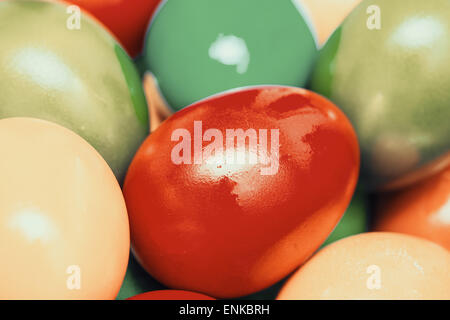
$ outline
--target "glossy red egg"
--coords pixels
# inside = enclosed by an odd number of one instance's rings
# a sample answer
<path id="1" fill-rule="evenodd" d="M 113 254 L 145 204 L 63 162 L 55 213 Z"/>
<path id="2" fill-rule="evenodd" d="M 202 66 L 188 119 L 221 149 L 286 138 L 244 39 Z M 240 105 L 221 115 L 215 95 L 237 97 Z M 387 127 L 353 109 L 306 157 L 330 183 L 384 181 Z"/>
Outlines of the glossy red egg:
<path id="1" fill-rule="evenodd" d="M 273 284 L 287 275 L 307 259 L 324 241 L 336 225 L 350 202 L 357 181 L 359 168 L 359 150 L 356 136 L 350 123 L 341 111 L 325 98 L 307 90 L 287 87 L 269 86 L 241 89 L 210 97 L 174 114 L 149 136 L 136 155 L 129 169 L 124 187 L 124 192 L 129 212 L 133 247 L 137 257 L 145 269 L 158 280 L 169 287 L 200 292 L 216 297 L 226 298 L 242 296 L 258 291 Z"/>
<path id="2" fill-rule="evenodd" d="M 176 290 L 159 290 L 157 291 L 152 291 L 140 294 L 127 299 L 128 300 L 215 300 L 215 299 L 205 295 L 198 293 L 186 291 Z"/>

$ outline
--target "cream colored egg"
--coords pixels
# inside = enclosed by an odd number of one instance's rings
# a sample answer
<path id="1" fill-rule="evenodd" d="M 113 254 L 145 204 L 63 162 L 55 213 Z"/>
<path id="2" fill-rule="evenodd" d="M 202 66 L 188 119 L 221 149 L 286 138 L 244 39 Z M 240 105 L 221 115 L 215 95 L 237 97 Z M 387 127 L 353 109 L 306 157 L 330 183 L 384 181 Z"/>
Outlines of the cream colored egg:
<path id="1" fill-rule="evenodd" d="M 301 7 L 308 17 L 311 22 L 318 40 L 319 45 L 323 45 L 329 37 L 351 11 L 353 9 L 362 1 L 360 0 L 294 0 Z"/>
<path id="2" fill-rule="evenodd" d="M 450 254 L 446 249 L 426 240 L 402 234 L 378 232 L 380 233 L 366 233 L 346 238 L 334 243 L 320 251 L 314 256 L 290 278 L 278 296 L 278 300 L 341 299 L 385 299 L 389 300 L 404 299 L 450 299 Z"/>

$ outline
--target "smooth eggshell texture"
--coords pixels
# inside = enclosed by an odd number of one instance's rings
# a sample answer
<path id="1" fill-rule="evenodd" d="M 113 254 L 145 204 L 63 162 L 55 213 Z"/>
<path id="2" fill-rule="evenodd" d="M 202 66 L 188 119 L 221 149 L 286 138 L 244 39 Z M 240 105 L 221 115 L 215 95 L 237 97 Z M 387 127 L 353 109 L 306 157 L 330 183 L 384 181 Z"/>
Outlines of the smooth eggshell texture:
<path id="1" fill-rule="evenodd" d="M 314 256 L 290 278 L 278 296 L 278 300 L 341 299 L 450 299 L 450 253 L 444 248 L 426 240 L 406 235 L 394 233 L 365 233 L 343 239 L 321 250 Z"/>
<path id="2" fill-rule="evenodd" d="M 26 118 L 12 118 L 0 120 L 0 251 L 1 258 L 0 271 L 0 299 L 115 299 L 124 277 L 127 265 L 130 245 L 128 217 L 121 190 L 111 170 L 99 154 L 84 140 L 72 132 L 58 125 L 46 121 Z M 76 287 L 79 279 L 80 288 Z"/>
<path id="3" fill-rule="evenodd" d="M 305 86 L 317 55 L 317 48 L 311 31 L 299 9 L 293 1 L 255 0 L 198 0 L 194 1 L 165 1 L 159 8 L 147 32 L 144 51 L 144 66 L 155 75 L 162 94 L 170 107 L 174 110 L 179 110 L 208 96 L 239 87 L 255 85 L 274 85 Z"/>
<path id="4" fill-rule="evenodd" d="M 259 291 L 281 280 L 312 254 L 329 235 L 345 211 L 353 194 L 359 170 L 359 150 L 353 129 L 341 111 L 323 97 L 304 89 L 273 86 L 240 89 L 214 96 L 199 102 L 173 115 L 148 137 L 136 155 L 128 172 L 124 187 L 124 193 L 130 217 L 133 248 L 137 258 L 149 273 L 168 287 L 206 293 L 214 297 L 238 297 Z M 227 163 L 216 162 L 229 151 L 243 155 L 243 150 L 235 145 L 208 156 L 196 164 L 174 164 L 172 156 L 173 150 L 181 143 L 171 137 L 179 129 L 183 129 L 191 136 L 190 143 L 201 140 L 207 129 L 216 129 L 225 138 L 228 129 L 267 130 L 267 142 L 271 144 L 273 131 L 279 130 L 279 150 L 266 149 L 269 156 L 278 159 L 278 169 L 267 175 L 261 173 L 270 166 L 261 162 Z M 204 133 L 194 133 L 194 121 L 201 121 Z M 210 146 L 211 142 L 200 142 L 201 149 Z"/>

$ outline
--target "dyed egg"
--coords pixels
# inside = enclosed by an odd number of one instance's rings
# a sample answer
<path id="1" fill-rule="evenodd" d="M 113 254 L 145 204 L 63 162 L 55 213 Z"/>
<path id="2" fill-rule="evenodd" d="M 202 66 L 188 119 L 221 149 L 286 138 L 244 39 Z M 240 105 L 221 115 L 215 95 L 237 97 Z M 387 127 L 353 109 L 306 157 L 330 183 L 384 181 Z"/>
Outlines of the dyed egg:
<path id="1" fill-rule="evenodd" d="M 389 231 L 409 234 L 424 238 L 435 242 L 450 250 L 450 166 L 436 175 L 422 182 L 400 191 L 390 194 L 381 195 L 379 199 L 375 229 L 381 231 Z"/>
<path id="2" fill-rule="evenodd" d="M 154 12 L 161 0 L 72 0 L 64 0 L 70 3 L 77 5 L 89 12 L 93 15 L 109 28 L 123 45 L 131 56 L 135 56 L 141 53 L 146 29 Z"/>
<path id="3" fill-rule="evenodd" d="M 69 130 L 50 122 L 27 118 L 0 119 L 0 249 L 2 262 L 0 266 L 0 299 L 114 299 L 119 291 L 126 270 L 130 246 L 128 216 L 120 187 L 111 170 L 101 156 L 83 139 Z"/>
<path id="4" fill-rule="evenodd" d="M 361 188 L 356 191 L 350 204 L 342 218 L 333 231 L 327 239 L 322 246 L 325 246 L 339 240 L 349 236 L 355 235 L 361 233 L 366 232 L 368 228 L 368 218 L 367 197 Z"/>
<path id="5" fill-rule="evenodd" d="M 130 167 L 124 186 L 124 192 L 130 217 L 133 251 L 144 268 L 154 277 L 168 287 L 204 293 L 216 297 L 239 297 L 264 289 L 285 277 L 310 256 L 330 234 L 350 202 L 358 176 L 359 154 L 357 139 L 351 126 L 341 111 L 323 97 L 303 89 L 271 86 L 242 89 L 208 98 L 174 114 L 149 136 L 136 155 Z"/>
<path id="6" fill-rule="evenodd" d="M 58 123 L 76 132 L 94 146 L 109 164 L 118 179 L 122 180 L 135 152 L 148 133 L 148 111 L 140 79 L 129 57 L 105 29 L 89 18 L 81 16 L 80 29 L 76 29 L 76 23 L 66 11 L 67 6 L 57 3 L 26 1 L 1 1 L 0 6 L 0 38 L 2 42 L 0 53 L 0 78 L 5 85 L 0 86 L 0 118 L 23 116 L 43 119 Z"/>
<path id="7" fill-rule="evenodd" d="M 394 233 L 365 233 L 343 239 L 328 246 L 320 251 L 296 272 L 288 281 L 278 296 L 278 300 L 299 300 L 322 299 L 330 300 L 369 299 L 383 300 L 426 299 L 450 299 L 450 253 L 443 248 L 429 241 L 406 235 Z"/>
<path id="8" fill-rule="evenodd" d="M 294 0 L 300 5 L 311 22 L 314 31 L 320 45 L 323 45 L 336 28 L 337 28 L 346 17 L 362 0 Z"/>
<path id="9" fill-rule="evenodd" d="M 198 293 L 186 291 L 176 290 L 161 290 L 157 291 L 153 291 L 137 295 L 126 300 L 193 300 L 215 300 L 215 299 L 205 295 Z"/>
<path id="10" fill-rule="evenodd" d="M 305 85 L 316 57 L 317 49 L 311 31 L 294 2 L 290 1 L 256 0 L 199 0 L 195 1 L 167 1 L 161 5 L 148 30 L 144 52 L 145 65 L 156 77 L 164 98 L 173 109 L 178 110 L 208 96 L 233 88 L 252 85 L 289 85 L 301 87 Z"/>
<path id="11" fill-rule="evenodd" d="M 401 1 L 378 0 L 376 1 L 365 1 L 357 7 L 330 39 L 322 51 L 312 79 L 312 89 L 328 97 L 342 109 L 352 122 L 359 137 L 362 156 L 362 176 L 371 188 L 392 189 L 402 187 L 424 178 L 435 172 L 450 149 L 450 127 L 448 123 L 450 112 L 448 105 L 450 98 L 450 30 L 450 2 L 446 0 L 426 1 L 412 0 L 406 5 Z"/>
<path id="12" fill-rule="evenodd" d="M 217 300 L 200 293 L 186 291 L 180 290 L 159 290 L 157 291 L 152 291 L 136 295 L 136 296 L 126 299 L 129 300 Z"/>
<path id="13" fill-rule="evenodd" d="M 367 198 L 362 188 L 358 188 L 353 197 L 349 206 L 341 219 L 333 231 L 322 245 L 323 247 L 346 237 L 361 233 L 366 232 L 368 228 L 368 209 L 366 204 Z M 242 298 L 246 300 L 274 300 L 278 294 L 285 281 L 284 279 L 276 284 L 262 291 Z"/>

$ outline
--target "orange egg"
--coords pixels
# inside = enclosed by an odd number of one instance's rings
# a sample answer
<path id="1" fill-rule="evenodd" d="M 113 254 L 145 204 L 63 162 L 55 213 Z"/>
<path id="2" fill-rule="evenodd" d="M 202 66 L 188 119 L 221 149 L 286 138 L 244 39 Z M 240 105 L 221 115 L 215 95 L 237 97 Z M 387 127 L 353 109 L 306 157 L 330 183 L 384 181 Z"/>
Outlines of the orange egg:
<path id="1" fill-rule="evenodd" d="M 389 300 L 402 299 L 450 299 L 450 253 L 445 249 L 430 241 L 402 234 L 380 232 L 382 233 L 365 233 L 343 239 L 324 248 L 315 255 L 290 278 L 278 296 L 278 300 L 329 299 L 385 299 Z"/>
<path id="2" fill-rule="evenodd" d="M 0 299 L 114 299 L 118 293 L 126 271 L 130 245 L 128 219 L 125 203 L 118 183 L 109 167 L 97 151 L 78 135 L 58 125 L 46 121 L 26 118 L 9 118 L 0 121 Z"/>
<path id="3" fill-rule="evenodd" d="M 377 211 L 377 216 L 375 227 L 376 231 L 388 231 L 409 234 L 424 238 L 435 242 L 450 250 L 450 165 L 445 170 L 422 182 L 400 191 L 390 194 L 381 195 L 379 201 Z"/>
<path id="4" fill-rule="evenodd" d="M 306 14 L 307 14 L 318 39 L 320 45 L 324 44 L 328 38 L 346 17 L 362 0 L 295 0 L 300 6 Z"/>

